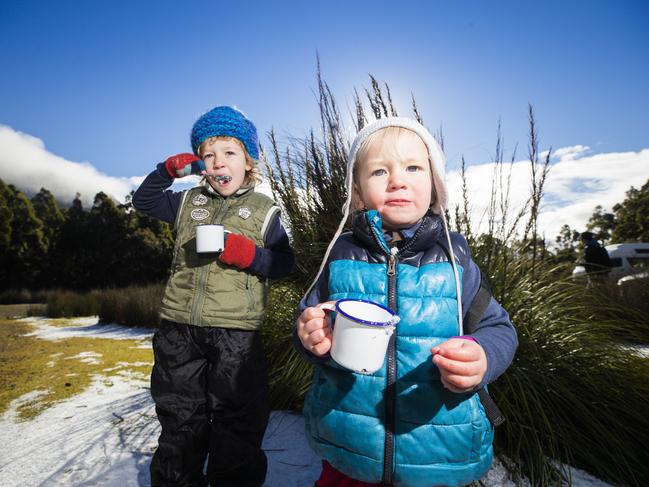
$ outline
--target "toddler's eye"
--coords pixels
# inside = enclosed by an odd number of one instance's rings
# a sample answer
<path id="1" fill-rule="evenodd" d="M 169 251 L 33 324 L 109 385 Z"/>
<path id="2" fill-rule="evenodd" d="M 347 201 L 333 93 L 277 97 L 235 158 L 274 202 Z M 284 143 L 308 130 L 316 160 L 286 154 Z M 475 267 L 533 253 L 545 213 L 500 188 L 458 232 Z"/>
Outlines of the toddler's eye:
<path id="1" fill-rule="evenodd" d="M 382 176 L 388 173 L 383 169 L 377 169 L 371 172 L 371 176 Z"/>
<path id="2" fill-rule="evenodd" d="M 226 155 L 231 156 L 237 154 L 233 151 L 226 151 Z"/>
<path id="3" fill-rule="evenodd" d="M 209 159 L 213 157 L 213 154 L 207 154 L 203 156 L 203 159 L 204 161 Z"/>
<path id="4" fill-rule="evenodd" d="M 410 172 L 416 172 L 423 169 L 420 166 L 412 165 L 411 165 L 407 167 L 407 171 Z"/>

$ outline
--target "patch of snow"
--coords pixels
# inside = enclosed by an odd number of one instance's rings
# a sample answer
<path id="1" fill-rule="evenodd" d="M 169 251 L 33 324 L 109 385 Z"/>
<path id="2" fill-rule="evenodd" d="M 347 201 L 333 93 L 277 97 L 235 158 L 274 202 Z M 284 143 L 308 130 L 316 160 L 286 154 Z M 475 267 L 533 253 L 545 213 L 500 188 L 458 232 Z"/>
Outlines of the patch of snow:
<path id="1" fill-rule="evenodd" d="M 110 388 L 98 376 L 88 390 L 48 409 L 31 421 L 15 422 L 15 407 L 21 402 L 37 398 L 42 393 L 31 393 L 12 403 L 12 409 L 0 417 L 0 437 L 12 438 L 12 442 L 0 442 L 0 475 L 3 487 L 105 486 L 124 487 L 142 487 L 150 484 L 148 467 L 160 433 L 153 403 L 145 382 L 113 378 Z M 320 471 L 320 460 L 309 448 L 303 435 L 304 425 L 301 414 L 274 411 L 271 416 L 263 446 L 268 455 L 269 469 L 265 486 L 312 486 Z"/>
<path id="2" fill-rule="evenodd" d="M 94 338 L 119 339 L 130 340 L 150 340 L 155 330 L 150 328 L 136 327 L 127 327 L 116 323 L 102 324 L 98 323 L 97 317 L 91 317 L 77 318 L 68 320 L 69 326 L 64 327 L 51 325 L 54 319 L 29 317 L 19 321 L 32 324 L 35 330 L 27 334 L 27 336 L 35 336 L 42 339 L 49 340 L 59 340 L 73 337 Z M 145 347 L 151 346 L 147 343 L 141 345 Z"/>
<path id="3" fill-rule="evenodd" d="M 111 388 L 97 380 L 85 391 L 69 400 L 55 405 L 30 421 L 18 423 L 12 420 L 12 409 L 0 419 L 0 433 L 3 438 L 12 438 L 11 442 L 0 442 L 0 475 L 4 487 L 19 486 L 122 486 L 126 487 L 148 485 L 148 465 L 152 450 L 156 445 L 158 426 L 150 396 L 141 383 L 114 378 Z"/>
<path id="4" fill-rule="evenodd" d="M 95 352 L 82 352 L 74 356 L 66 357 L 65 360 L 78 359 L 80 362 L 92 364 L 100 364 L 101 360 L 98 359 L 103 355 Z"/>

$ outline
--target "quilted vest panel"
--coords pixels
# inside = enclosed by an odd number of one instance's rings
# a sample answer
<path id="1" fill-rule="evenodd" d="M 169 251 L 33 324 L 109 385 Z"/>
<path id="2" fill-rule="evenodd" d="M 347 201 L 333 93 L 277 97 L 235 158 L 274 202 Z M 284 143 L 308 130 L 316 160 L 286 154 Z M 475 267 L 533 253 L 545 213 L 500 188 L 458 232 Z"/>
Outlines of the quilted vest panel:
<path id="1" fill-rule="evenodd" d="M 200 254 L 196 252 L 196 225 L 211 223 L 224 225 L 225 230 L 241 234 L 253 240 L 257 246 L 264 247 L 264 226 L 278 209 L 270 198 L 251 190 L 243 194 L 225 198 L 199 187 L 187 191 L 176 221 L 176 237 L 171 276 L 167 284 L 161 308 L 161 317 L 168 320 L 200 326 L 213 326 L 254 330 L 260 327 L 263 319 L 267 296 L 266 280 L 259 277 L 220 262 L 216 254 Z"/>
<path id="2" fill-rule="evenodd" d="M 491 466 L 493 432 L 477 394 L 454 394 L 441 386 L 438 368 L 432 363 L 431 348 L 458 333 L 456 292 L 452 266 L 444 257 L 427 255 L 425 259 L 408 259 L 421 262 L 420 266 L 398 264 L 396 277 L 398 313 L 401 319 L 396 329 L 396 361 L 397 365 L 395 442 L 393 480 L 395 486 L 463 485 L 483 476 Z M 354 478 L 373 483 L 381 482 L 384 458 L 385 424 L 386 364 L 371 376 L 350 372 L 330 360 L 324 366 L 316 367 L 312 386 L 304 403 L 307 436 L 312 447 L 336 468 Z M 386 264 L 366 255 L 357 255 L 355 259 L 336 260 L 334 248 L 334 256 L 329 265 L 329 298 L 333 300 L 347 298 L 368 299 L 387 306 L 388 277 Z"/>

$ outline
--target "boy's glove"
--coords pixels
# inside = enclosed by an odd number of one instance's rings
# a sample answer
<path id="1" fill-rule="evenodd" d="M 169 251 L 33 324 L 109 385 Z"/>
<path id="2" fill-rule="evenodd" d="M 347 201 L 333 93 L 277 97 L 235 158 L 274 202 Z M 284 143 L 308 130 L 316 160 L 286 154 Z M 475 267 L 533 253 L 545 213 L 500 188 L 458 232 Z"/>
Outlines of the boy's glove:
<path id="1" fill-rule="evenodd" d="M 251 265 L 254 259 L 256 246 L 252 240 L 242 235 L 234 233 L 228 233 L 225 242 L 225 247 L 223 251 L 219 256 L 219 260 L 224 263 L 235 266 L 241 269 L 246 269 Z"/>
<path id="2" fill-rule="evenodd" d="M 187 153 L 182 153 L 169 157 L 165 162 L 165 167 L 172 178 L 177 178 L 186 176 L 192 174 L 200 175 L 206 169 L 204 161 L 193 154 Z"/>

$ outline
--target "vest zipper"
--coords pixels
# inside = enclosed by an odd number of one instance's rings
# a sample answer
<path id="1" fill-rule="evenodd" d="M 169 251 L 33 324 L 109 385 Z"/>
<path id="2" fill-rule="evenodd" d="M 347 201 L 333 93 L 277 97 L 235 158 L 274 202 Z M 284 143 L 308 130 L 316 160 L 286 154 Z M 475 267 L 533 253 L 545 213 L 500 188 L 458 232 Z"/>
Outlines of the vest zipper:
<path id="1" fill-rule="evenodd" d="M 391 485 L 394 466 L 393 462 L 394 452 L 395 416 L 396 390 L 396 336 L 398 332 L 397 327 L 389 340 L 387 354 L 386 387 L 386 428 L 384 450 L 384 457 L 383 484 Z M 396 285 L 397 277 L 396 269 L 398 248 L 392 247 L 389 253 L 387 274 L 388 278 L 388 307 L 397 313 Z"/>
<path id="2" fill-rule="evenodd" d="M 196 289 L 196 295 L 194 299 L 190 318 L 190 322 L 196 326 L 200 326 L 202 313 L 201 312 L 205 298 L 205 287 L 209 270 L 210 264 L 202 266 L 199 270 Z M 217 212 L 211 223 L 216 223 L 220 222 L 221 216 L 228 209 L 230 200 L 224 197 L 220 208 Z"/>
<path id="3" fill-rule="evenodd" d="M 389 340 L 386 359 L 386 378 L 385 411 L 386 415 L 385 424 L 384 455 L 382 483 L 388 485 L 392 483 L 393 468 L 395 419 L 396 385 L 396 337 L 398 330 L 396 328 Z M 389 248 L 382 243 L 377 234 L 375 228 L 368 219 L 366 213 L 366 219 L 373 238 L 378 247 L 388 258 L 387 268 L 388 288 L 388 307 L 397 312 L 396 292 L 397 266 L 397 257 L 398 249 L 395 247 Z"/>
<path id="4" fill-rule="evenodd" d="M 248 311 L 253 311 L 254 307 L 253 306 L 253 294 L 251 290 L 251 287 L 250 282 L 251 278 L 250 274 L 247 274 L 245 284 L 246 292 L 248 300 Z"/>
<path id="5" fill-rule="evenodd" d="M 388 342 L 387 357 L 385 411 L 386 411 L 384 453 L 383 474 L 382 483 L 391 486 L 394 466 L 394 446 L 396 389 L 396 338 L 398 334 L 398 325 Z M 370 224 L 369 219 L 367 221 L 376 244 L 388 257 L 387 273 L 388 279 L 388 307 L 398 314 L 396 287 L 397 279 L 398 247 L 391 247 L 388 252 L 376 234 L 375 227 Z M 412 237 L 401 249 L 401 252 L 408 249 L 415 241 L 424 226 L 424 221 Z"/>

